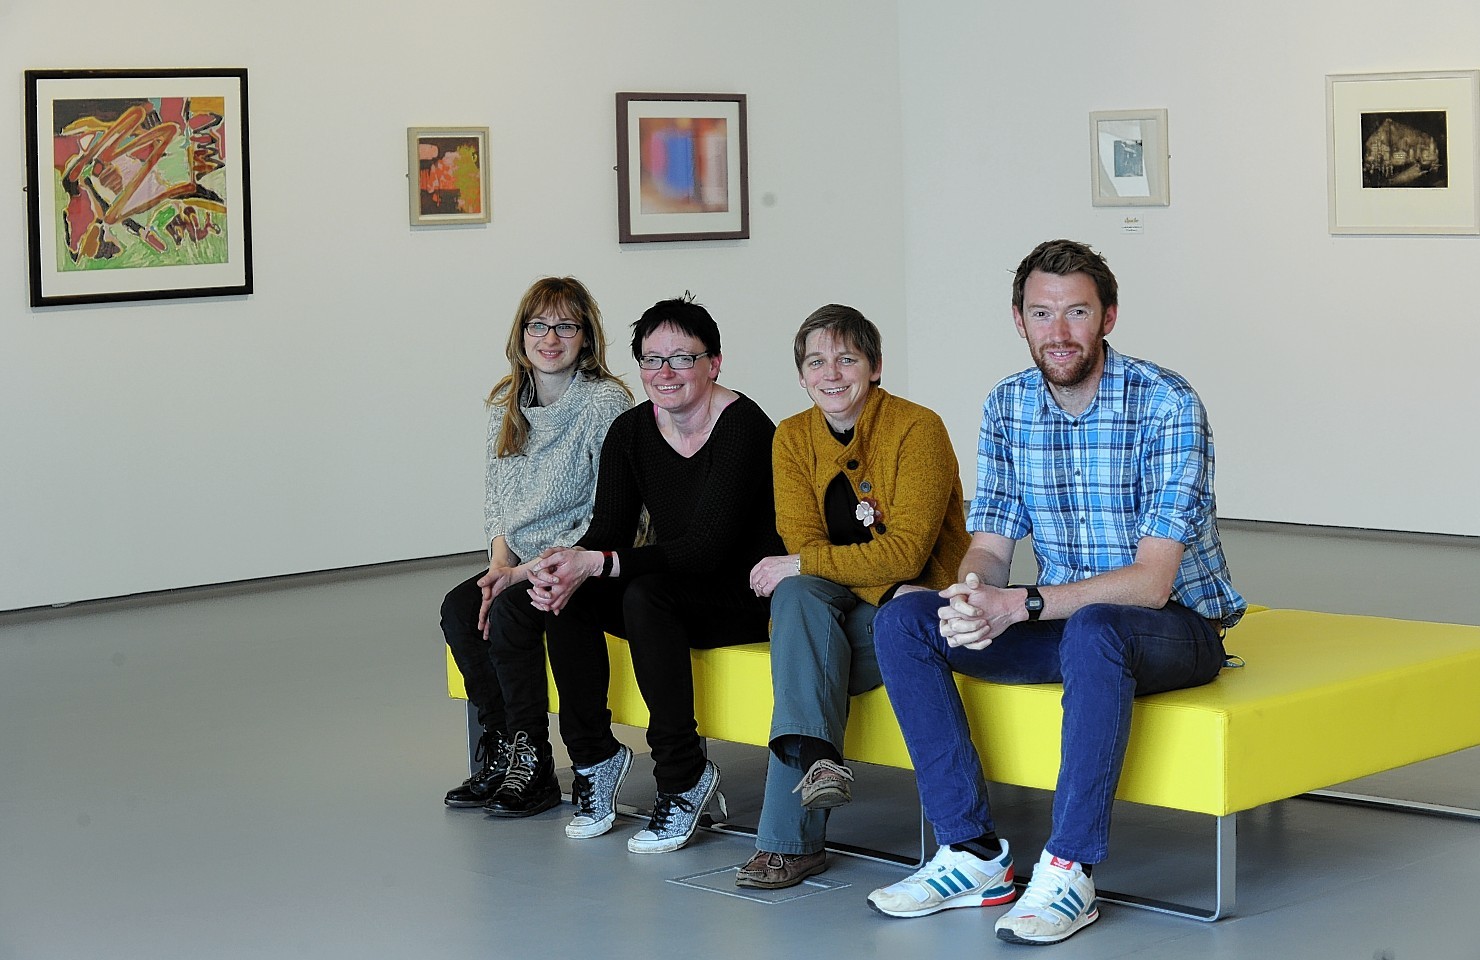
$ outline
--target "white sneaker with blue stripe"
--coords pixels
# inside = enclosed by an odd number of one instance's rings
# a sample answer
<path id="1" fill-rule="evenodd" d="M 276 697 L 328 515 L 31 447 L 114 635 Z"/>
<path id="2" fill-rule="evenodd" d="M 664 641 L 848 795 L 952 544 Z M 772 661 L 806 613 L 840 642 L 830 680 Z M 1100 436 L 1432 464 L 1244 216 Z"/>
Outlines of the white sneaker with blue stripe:
<path id="1" fill-rule="evenodd" d="M 1098 919 L 1096 891 L 1091 878 L 1085 875 L 1079 863 L 1058 859 L 1045 849 L 1025 891 L 1017 903 L 996 922 L 996 936 L 1003 941 L 1024 944 L 1046 944 L 1059 942 Z"/>
<path id="2" fill-rule="evenodd" d="M 989 862 L 966 852 L 942 846 L 928 863 L 914 874 L 892 885 L 873 891 L 868 898 L 869 907 L 888 916 L 909 918 L 925 916 L 952 908 L 989 906 L 1008 902 L 1015 896 L 1013 863 L 1007 841 L 1002 841 L 1002 854 Z"/>

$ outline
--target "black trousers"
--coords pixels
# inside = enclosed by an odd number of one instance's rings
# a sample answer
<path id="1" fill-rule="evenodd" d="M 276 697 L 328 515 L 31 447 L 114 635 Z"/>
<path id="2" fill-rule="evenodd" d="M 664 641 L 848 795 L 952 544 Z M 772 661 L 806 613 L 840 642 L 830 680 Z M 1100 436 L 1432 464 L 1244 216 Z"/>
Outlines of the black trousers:
<path id="1" fill-rule="evenodd" d="M 549 755 L 549 726 L 544 641 L 546 615 L 532 608 L 525 583 L 511 586 L 496 597 L 489 612 L 489 640 L 485 640 L 476 623 L 482 595 L 477 583 L 482 572 L 451 589 L 444 599 L 441 610 L 441 625 L 446 641 L 463 676 L 466 692 L 485 731 L 502 733 L 510 737 L 522 730 L 543 757 Z"/>
<path id="2" fill-rule="evenodd" d="M 550 662 L 561 699 L 559 719 L 561 734 L 575 767 L 588 767 L 611 757 L 620 748 L 611 731 L 611 716 L 607 701 L 610 673 L 604 636 L 608 631 L 628 640 L 637 683 L 651 714 L 647 737 L 659 792 L 678 793 L 694 787 L 703 771 L 705 760 L 694 717 L 691 648 L 711 648 L 768 640 L 769 602 L 744 589 L 720 590 L 709 580 L 664 573 L 629 578 L 589 579 L 574 593 L 561 613 L 546 620 Z"/>

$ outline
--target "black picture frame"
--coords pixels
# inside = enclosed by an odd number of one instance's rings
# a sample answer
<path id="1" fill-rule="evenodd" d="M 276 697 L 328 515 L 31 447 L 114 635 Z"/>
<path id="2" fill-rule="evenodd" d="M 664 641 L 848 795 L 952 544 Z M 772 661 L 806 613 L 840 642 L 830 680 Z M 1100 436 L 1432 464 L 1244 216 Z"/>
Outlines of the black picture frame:
<path id="1" fill-rule="evenodd" d="M 181 298 L 250 295 L 253 290 L 247 72 L 245 68 L 25 70 L 28 231 L 31 306 L 36 307 Z"/>

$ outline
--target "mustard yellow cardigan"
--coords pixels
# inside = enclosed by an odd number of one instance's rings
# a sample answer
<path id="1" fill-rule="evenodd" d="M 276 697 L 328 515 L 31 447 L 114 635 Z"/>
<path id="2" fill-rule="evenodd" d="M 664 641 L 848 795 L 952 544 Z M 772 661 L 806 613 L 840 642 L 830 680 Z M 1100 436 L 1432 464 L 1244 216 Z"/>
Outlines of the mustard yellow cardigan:
<path id="1" fill-rule="evenodd" d="M 777 528 L 790 552 L 801 556 L 801 573 L 822 577 L 849 588 L 864 601 L 876 604 L 894 584 L 911 583 L 938 590 L 953 582 L 969 540 L 964 523 L 963 494 L 952 444 L 942 420 L 932 410 L 873 387 L 866 399 L 851 442 L 844 447 L 831 433 L 823 414 L 814 406 L 780 423 L 772 446 Z M 871 542 L 836 547 L 828 539 L 823 504 L 827 487 L 840 471 L 850 480 L 856 496 L 872 498 L 879 504 Z"/>

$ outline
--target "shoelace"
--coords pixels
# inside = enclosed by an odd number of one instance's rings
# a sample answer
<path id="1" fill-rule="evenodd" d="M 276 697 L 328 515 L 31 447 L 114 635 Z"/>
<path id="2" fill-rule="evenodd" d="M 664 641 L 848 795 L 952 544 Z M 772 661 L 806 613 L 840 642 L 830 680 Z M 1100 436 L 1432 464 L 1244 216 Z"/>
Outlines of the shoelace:
<path id="1" fill-rule="evenodd" d="M 655 807 L 649 822 L 648 829 L 656 831 L 666 827 L 675 807 L 689 813 L 695 813 L 695 803 L 684 794 L 671 794 L 659 792 L 656 798 Z M 716 803 L 720 812 L 721 822 L 728 819 L 727 803 L 723 793 L 716 790 L 710 802 Z"/>
<path id="2" fill-rule="evenodd" d="M 1042 910 L 1048 908 L 1065 893 L 1069 885 L 1063 877 L 1045 873 L 1041 881 L 1039 871 L 1049 869 L 1040 865 L 1035 871 L 1029 885 L 1018 900 L 1018 908 L 1030 907 L 1036 910 Z"/>
<path id="3" fill-rule="evenodd" d="M 520 791 L 524 790 L 532 780 L 538 764 L 538 757 L 534 748 L 528 743 L 526 734 L 521 731 L 516 736 L 510 747 L 512 758 L 503 782 L 504 788 Z"/>
<path id="4" fill-rule="evenodd" d="M 471 777 L 471 782 L 482 783 L 503 775 L 511 765 L 510 744 L 501 735 L 493 733 L 485 733 L 479 740 L 474 752 L 473 761 L 480 764 L 478 771 Z"/>
<path id="5" fill-rule="evenodd" d="M 854 780 L 854 776 L 849 768 L 828 761 L 824 761 L 813 766 L 791 792 L 796 793 L 825 779 L 838 779 L 843 781 L 850 782 Z"/>
<path id="6" fill-rule="evenodd" d="M 579 814 L 589 816 L 594 814 L 594 783 L 590 778 L 577 771 L 574 775 L 572 790 L 572 801 L 577 808 Z"/>
<path id="7" fill-rule="evenodd" d="M 694 811 L 696 805 L 683 794 L 671 794 L 658 792 L 655 807 L 647 828 L 656 832 L 666 827 L 675 807 L 689 813 Z"/>

